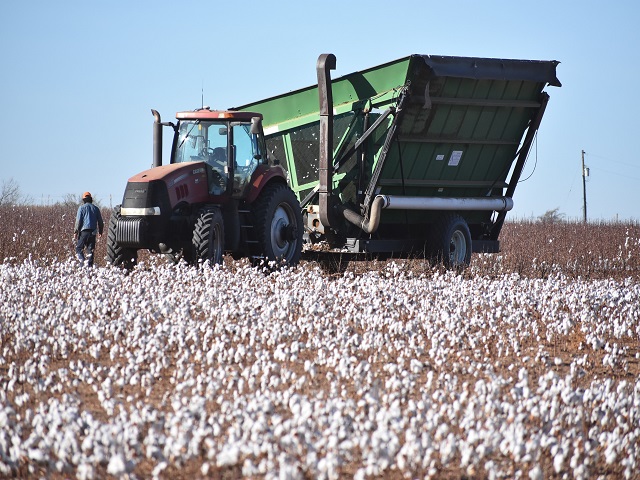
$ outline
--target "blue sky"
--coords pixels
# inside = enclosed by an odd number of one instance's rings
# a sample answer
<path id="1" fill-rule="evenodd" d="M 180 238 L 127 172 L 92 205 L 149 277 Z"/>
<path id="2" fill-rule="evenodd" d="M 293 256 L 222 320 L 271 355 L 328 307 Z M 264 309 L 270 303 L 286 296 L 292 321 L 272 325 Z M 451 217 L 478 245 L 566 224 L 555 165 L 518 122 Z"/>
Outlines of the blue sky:
<path id="1" fill-rule="evenodd" d="M 204 103 L 218 109 L 233 107 L 316 83 L 315 63 L 320 53 L 333 52 L 337 58 L 336 77 L 415 53 L 422 54 L 551 60 L 560 60 L 557 72 L 562 88 L 546 87 L 551 99 L 522 178 L 530 177 L 516 188 L 512 218 L 531 218 L 556 208 L 569 218 L 582 218 L 581 149 L 591 173 L 586 186 L 589 219 L 640 219 L 640 158 L 637 145 L 640 104 L 640 3 L 635 1 L 467 1 L 435 2 L 419 0 L 219 2 L 211 1 L 34 1 L 1 1 L 0 11 L 0 181 L 14 180 L 36 202 L 51 203 L 89 189 L 103 205 L 119 204 L 128 178 L 152 163 L 152 108 L 159 110 L 165 120 L 173 119 L 176 111 L 198 108 L 204 89 Z"/>

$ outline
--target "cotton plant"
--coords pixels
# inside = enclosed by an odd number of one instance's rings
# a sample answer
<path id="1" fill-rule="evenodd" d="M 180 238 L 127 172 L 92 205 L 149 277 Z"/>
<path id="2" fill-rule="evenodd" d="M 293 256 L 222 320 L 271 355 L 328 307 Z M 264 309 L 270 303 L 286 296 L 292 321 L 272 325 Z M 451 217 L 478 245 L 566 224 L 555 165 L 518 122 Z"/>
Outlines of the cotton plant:
<path id="1" fill-rule="evenodd" d="M 578 279 L 553 270 L 544 279 L 494 271 L 491 276 L 435 270 L 416 272 L 394 261 L 367 272 L 326 275 L 313 265 L 267 272 L 246 264 L 210 268 L 142 262 L 130 274 L 109 266 L 81 269 L 72 261 L 25 261 L 0 265 L 0 475 L 100 478 L 234 476 L 274 478 L 368 478 L 394 475 L 427 477 L 458 476 L 540 478 L 563 477 L 588 478 L 602 474 L 632 478 L 640 468 L 640 382 L 637 371 L 640 333 L 640 282 L 632 279 Z"/>

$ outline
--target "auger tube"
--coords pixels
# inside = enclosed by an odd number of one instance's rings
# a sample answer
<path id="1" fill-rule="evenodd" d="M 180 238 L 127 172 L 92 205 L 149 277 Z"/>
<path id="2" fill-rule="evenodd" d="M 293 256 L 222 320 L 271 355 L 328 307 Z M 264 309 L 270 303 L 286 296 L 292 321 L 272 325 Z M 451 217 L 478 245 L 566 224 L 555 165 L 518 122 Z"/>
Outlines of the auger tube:
<path id="1" fill-rule="evenodd" d="M 491 210 L 501 212 L 510 211 L 514 206 L 512 198 L 504 197 L 417 197 L 377 195 L 372 203 L 369 219 L 344 206 L 340 205 L 336 207 L 346 220 L 362 229 L 366 233 L 374 233 L 378 228 L 382 209 L 409 210 L 452 211 L 487 211 Z"/>
<path id="2" fill-rule="evenodd" d="M 385 198 L 382 208 L 400 210 L 431 210 L 454 211 L 491 211 L 504 212 L 512 210 L 514 204 L 512 198 L 508 197 L 416 197 L 384 195 L 378 195 Z"/>

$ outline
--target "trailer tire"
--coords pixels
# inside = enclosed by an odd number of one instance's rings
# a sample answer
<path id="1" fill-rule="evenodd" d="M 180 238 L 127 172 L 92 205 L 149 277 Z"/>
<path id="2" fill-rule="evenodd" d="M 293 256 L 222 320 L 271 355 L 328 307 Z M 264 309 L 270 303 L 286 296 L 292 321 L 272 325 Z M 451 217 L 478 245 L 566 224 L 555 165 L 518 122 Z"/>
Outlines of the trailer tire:
<path id="1" fill-rule="evenodd" d="M 107 252 L 106 259 L 109 264 L 121 267 L 127 270 L 131 270 L 137 263 L 137 249 L 126 248 L 119 245 L 116 240 L 116 230 L 118 221 L 121 217 L 120 212 L 121 205 L 117 205 L 113 210 L 110 217 L 108 227 L 106 247 Z"/>
<path id="2" fill-rule="evenodd" d="M 445 267 L 454 269 L 467 267 L 470 263 L 472 250 L 472 242 L 469 228 L 466 221 L 460 215 L 454 214 L 444 214 L 433 225 L 430 246 L 431 254 L 437 262 L 441 262 Z"/>
<path id="3" fill-rule="evenodd" d="M 217 264 L 221 264 L 224 250 L 224 225 L 222 213 L 218 207 L 208 207 L 200 210 L 194 226 L 192 240 L 195 261 L 202 260 L 210 265 Z"/>
<path id="4" fill-rule="evenodd" d="M 300 205 L 294 193 L 286 184 L 277 184 L 267 185 L 256 202 L 256 207 L 254 211 L 254 225 L 259 246 L 266 261 L 291 266 L 295 265 L 299 262 L 302 250 L 303 234 L 303 223 Z"/>

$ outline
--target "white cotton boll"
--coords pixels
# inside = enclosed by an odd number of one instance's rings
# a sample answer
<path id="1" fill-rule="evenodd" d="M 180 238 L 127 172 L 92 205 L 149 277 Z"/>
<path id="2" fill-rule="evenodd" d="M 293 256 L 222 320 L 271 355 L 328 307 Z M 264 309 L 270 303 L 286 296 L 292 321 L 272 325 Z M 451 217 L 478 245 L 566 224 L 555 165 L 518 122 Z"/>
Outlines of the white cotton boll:
<path id="1" fill-rule="evenodd" d="M 112 456 L 108 464 L 107 469 L 107 473 L 116 476 L 120 476 L 127 472 L 126 464 L 124 459 L 121 454 L 117 454 Z"/>
<path id="2" fill-rule="evenodd" d="M 558 452 L 554 457 L 553 459 L 553 463 L 554 469 L 556 473 L 560 473 L 562 471 L 564 462 L 564 456 L 562 452 Z"/>
<path id="3" fill-rule="evenodd" d="M 323 476 L 328 477 L 330 466 L 330 465 L 326 457 L 324 457 L 319 460 L 317 464 L 317 468 L 319 472 L 323 474 Z"/>
<path id="4" fill-rule="evenodd" d="M 353 478 L 355 479 L 353 480 L 365 480 L 367 477 L 366 469 L 364 468 L 359 468 L 356 472 Z"/>
<path id="5" fill-rule="evenodd" d="M 135 372 L 131 377 L 129 381 L 129 384 L 133 386 L 137 385 L 140 381 L 140 377 L 139 373 Z"/>
<path id="6" fill-rule="evenodd" d="M 529 476 L 528 474 L 530 480 L 543 480 L 543 477 L 544 478 L 542 469 L 539 465 L 535 465 L 529 472 Z"/>
<path id="7" fill-rule="evenodd" d="M 240 454 L 240 450 L 237 445 L 226 445 L 218 455 L 217 454 L 216 463 L 218 467 L 232 466 L 238 464 Z"/>
<path id="8" fill-rule="evenodd" d="M 419 373 L 423 370 L 424 366 L 424 364 L 416 359 L 412 359 L 410 363 L 410 366 L 412 373 Z"/>
<path id="9" fill-rule="evenodd" d="M 314 414 L 314 407 L 312 403 L 304 401 L 302 405 L 300 416 L 303 419 L 307 419 L 311 418 Z"/>
<path id="10" fill-rule="evenodd" d="M 450 432 L 445 441 L 441 443 L 440 449 L 441 461 L 444 466 L 447 466 L 449 462 L 453 457 L 457 451 L 457 442 L 455 436 Z"/>
<path id="11" fill-rule="evenodd" d="M 304 477 L 301 472 L 285 454 L 281 454 L 278 459 L 279 463 L 279 472 L 278 476 L 279 480 L 302 480 Z"/>
<path id="12" fill-rule="evenodd" d="M 76 477 L 80 480 L 94 480 L 95 476 L 94 466 L 86 463 L 81 463 L 77 468 Z"/>
<path id="13" fill-rule="evenodd" d="M 250 458 L 246 458 L 243 463 L 242 470 L 242 476 L 246 478 L 252 478 L 258 476 L 259 472 L 259 467 L 252 462 Z"/>
<path id="14" fill-rule="evenodd" d="M 605 451 L 605 459 L 607 464 L 613 464 L 617 458 L 617 454 L 615 446 L 613 442 L 609 443 Z"/>
<path id="15" fill-rule="evenodd" d="M 39 449 L 29 449 L 27 453 L 28 458 L 34 461 L 34 462 L 41 463 L 48 459 L 47 458 L 47 457 L 43 451 Z"/>
<path id="16" fill-rule="evenodd" d="M 154 478 L 158 478 L 164 470 L 168 467 L 168 463 L 165 461 L 160 461 L 154 468 L 152 472 L 152 474 Z"/>

